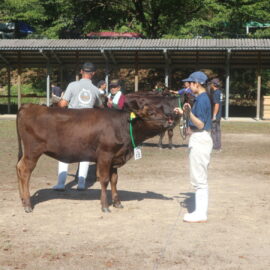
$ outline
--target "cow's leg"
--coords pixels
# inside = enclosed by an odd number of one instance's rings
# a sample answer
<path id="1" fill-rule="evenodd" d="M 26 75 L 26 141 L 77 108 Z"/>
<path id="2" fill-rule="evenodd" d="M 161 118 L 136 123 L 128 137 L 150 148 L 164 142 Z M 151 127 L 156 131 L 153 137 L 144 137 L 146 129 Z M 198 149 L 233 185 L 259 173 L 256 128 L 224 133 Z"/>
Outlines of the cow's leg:
<path id="1" fill-rule="evenodd" d="M 159 137 L 160 135 L 160 137 L 158 145 L 159 148 L 162 149 L 162 141 L 165 135 L 165 132 L 167 131 L 162 131 L 164 132 L 160 133 Z"/>
<path id="2" fill-rule="evenodd" d="M 111 162 L 103 159 L 104 160 L 99 160 L 97 164 L 97 175 L 99 179 L 101 186 L 101 207 L 102 211 L 106 213 L 110 212 L 108 203 L 107 198 L 107 187 L 110 180 L 111 168 Z"/>
<path id="3" fill-rule="evenodd" d="M 18 179 L 20 196 L 22 201 L 22 204 L 24 208 L 26 213 L 32 212 L 32 208 L 30 199 L 29 184 L 30 177 L 32 172 L 36 165 L 37 161 L 37 159 L 30 159 L 25 156 L 23 156 L 17 164 L 16 168 L 17 170 L 17 175 Z"/>
<path id="4" fill-rule="evenodd" d="M 111 174 L 111 178 L 110 180 L 111 184 L 111 188 L 112 198 L 113 206 L 117 208 L 123 208 L 123 205 L 122 205 L 118 195 L 117 188 L 118 175 L 117 170 L 116 168 L 113 168 Z"/>
<path id="5" fill-rule="evenodd" d="M 174 149 L 174 147 L 172 143 L 173 134 L 173 130 L 171 127 L 169 130 L 168 128 L 168 132 L 169 144 L 169 149 Z"/>

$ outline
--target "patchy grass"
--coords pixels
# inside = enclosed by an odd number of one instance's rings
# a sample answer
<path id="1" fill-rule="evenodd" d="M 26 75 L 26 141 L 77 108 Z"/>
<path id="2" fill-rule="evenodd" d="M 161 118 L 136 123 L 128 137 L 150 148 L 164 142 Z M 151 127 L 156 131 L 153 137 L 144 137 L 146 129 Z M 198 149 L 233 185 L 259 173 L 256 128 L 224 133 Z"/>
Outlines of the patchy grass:
<path id="1" fill-rule="evenodd" d="M 222 132 L 225 133 L 249 133 L 256 134 L 260 133 L 265 134 L 270 134 L 270 123 L 264 122 L 222 122 Z"/>

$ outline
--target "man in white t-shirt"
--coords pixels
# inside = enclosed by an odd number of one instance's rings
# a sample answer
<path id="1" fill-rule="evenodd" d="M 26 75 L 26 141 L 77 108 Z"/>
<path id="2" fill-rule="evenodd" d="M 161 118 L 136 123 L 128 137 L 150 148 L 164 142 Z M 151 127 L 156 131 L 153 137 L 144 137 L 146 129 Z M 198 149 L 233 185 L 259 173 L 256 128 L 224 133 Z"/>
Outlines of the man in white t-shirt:
<path id="1" fill-rule="evenodd" d="M 82 78 L 78 81 L 71 82 L 68 86 L 62 98 L 57 105 L 60 107 L 67 107 L 71 109 L 75 109 L 92 108 L 95 106 L 103 106 L 99 97 L 99 91 L 97 87 L 93 85 L 91 80 L 95 73 L 95 66 L 91 63 L 85 63 L 82 67 L 81 72 Z M 64 190 L 67 176 L 68 167 L 68 163 L 59 162 L 58 169 L 58 183 L 52 189 L 59 190 Z M 79 163 L 78 182 L 77 190 L 85 190 L 85 180 L 87 176 L 89 164 L 88 160 Z"/>

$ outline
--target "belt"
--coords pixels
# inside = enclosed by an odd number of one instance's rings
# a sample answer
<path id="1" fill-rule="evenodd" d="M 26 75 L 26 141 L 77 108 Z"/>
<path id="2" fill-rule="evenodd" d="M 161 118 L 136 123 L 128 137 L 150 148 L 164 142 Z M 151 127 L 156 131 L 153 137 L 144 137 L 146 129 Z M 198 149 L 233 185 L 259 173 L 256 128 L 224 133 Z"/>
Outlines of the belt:
<path id="1" fill-rule="evenodd" d="M 205 132 L 210 132 L 210 130 L 208 130 L 193 128 L 191 126 L 191 131 L 194 133 L 198 132 L 202 132 L 207 131 Z"/>

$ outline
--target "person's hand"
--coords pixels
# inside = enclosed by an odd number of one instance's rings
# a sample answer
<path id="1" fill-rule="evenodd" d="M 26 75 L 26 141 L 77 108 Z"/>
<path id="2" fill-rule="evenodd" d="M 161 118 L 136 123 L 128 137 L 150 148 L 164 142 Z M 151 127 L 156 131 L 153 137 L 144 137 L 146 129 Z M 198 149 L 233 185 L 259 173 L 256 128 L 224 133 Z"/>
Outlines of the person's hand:
<path id="1" fill-rule="evenodd" d="M 112 104 L 113 102 L 110 98 L 108 101 L 108 104 Z"/>
<path id="2" fill-rule="evenodd" d="M 191 110 L 191 107 L 189 103 L 185 103 L 183 107 L 183 111 L 186 112 L 187 112 Z"/>
<path id="3" fill-rule="evenodd" d="M 173 109 L 175 110 L 173 111 L 177 114 L 183 115 L 181 114 L 183 114 L 183 110 L 181 108 L 177 107 Z"/>

